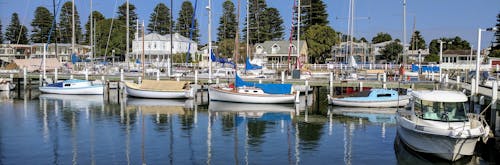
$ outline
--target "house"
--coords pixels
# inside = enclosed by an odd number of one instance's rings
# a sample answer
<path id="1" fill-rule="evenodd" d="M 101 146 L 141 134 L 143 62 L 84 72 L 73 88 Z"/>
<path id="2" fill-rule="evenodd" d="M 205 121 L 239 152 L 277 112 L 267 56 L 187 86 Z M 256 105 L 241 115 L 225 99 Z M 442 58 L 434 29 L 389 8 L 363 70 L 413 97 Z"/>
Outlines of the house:
<path id="1" fill-rule="evenodd" d="M 352 54 L 355 58 L 357 62 L 365 63 L 368 62 L 372 62 L 376 59 L 370 54 L 370 47 L 369 43 L 365 43 L 363 42 L 359 43 L 355 42 L 352 45 L 353 51 L 352 49 Z M 332 46 L 332 57 L 331 61 L 334 62 L 346 62 L 347 57 L 349 50 L 349 46 L 348 42 L 341 42 L 340 44 Z"/>
<path id="2" fill-rule="evenodd" d="M 261 58 L 264 63 L 288 64 L 288 59 L 290 55 L 290 63 L 295 64 L 298 56 L 301 63 L 308 63 L 308 49 L 307 44 L 305 40 L 300 42 L 300 55 L 298 55 L 297 50 L 297 42 L 295 39 L 290 45 L 290 41 L 286 40 L 279 41 L 266 41 L 263 43 L 259 43 L 255 44 L 254 58 Z M 290 54 L 288 53 L 291 45 L 291 50 Z"/>
<path id="3" fill-rule="evenodd" d="M 36 58 L 32 59 L 13 59 L 11 63 L 6 66 L 5 68 L 9 70 L 17 70 L 25 68 L 27 69 L 27 72 L 38 72 L 42 70 L 42 59 L 40 58 Z M 46 65 L 45 67 L 47 71 L 50 71 L 55 69 L 56 68 L 61 68 L 62 66 L 58 59 L 54 58 L 46 58 Z"/>
<path id="4" fill-rule="evenodd" d="M 144 36 L 144 51 L 145 57 L 149 62 L 153 59 L 166 59 L 167 55 L 171 54 L 184 53 L 190 52 L 192 58 L 198 50 L 198 44 L 194 41 L 181 35 L 178 33 L 172 34 L 172 43 L 173 47 L 171 52 L 171 35 L 169 34 L 165 35 L 161 35 L 156 33 L 151 33 Z M 132 42 L 132 52 L 128 55 L 136 59 L 141 58 L 143 51 L 143 39 L 136 34 L 136 38 Z"/>
<path id="5" fill-rule="evenodd" d="M 5 63 L 5 62 L 9 62 L 15 59 L 42 58 L 44 51 L 44 43 L 34 43 L 30 45 L 24 44 L 0 44 L 0 60 Z M 57 43 L 57 57 L 59 61 L 69 61 L 72 51 L 72 45 L 65 43 Z M 75 50 L 77 55 L 90 56 L 91 52 L 91 46 L 75 44 Z M 47 46 L 46 55 L 47 58 L 56 58 L 55 44 L 52 43 Z"/>

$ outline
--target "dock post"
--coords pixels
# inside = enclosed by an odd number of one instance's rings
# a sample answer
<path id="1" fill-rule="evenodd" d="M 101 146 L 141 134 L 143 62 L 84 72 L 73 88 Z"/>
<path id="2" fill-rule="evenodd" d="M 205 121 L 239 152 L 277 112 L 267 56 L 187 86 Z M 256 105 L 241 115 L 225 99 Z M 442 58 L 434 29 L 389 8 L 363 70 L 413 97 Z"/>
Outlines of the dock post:
<path id="1" fill-rule="evenodd" d="M 219 78 L 216 78 L 216 84 L 219 84 L 220 80 Z"/>
<path id="2" fill-rule="evenodd" d="M 386 73 L 384 71 L 383 78 L 383 82 L 382 82 L 383 84 L 383 88 L 386 89 L 387 87 L 386 81 L 387 81 Z"/>
<path id="3" fill-rule="evenodd" d="M 138 77 L 138 81 L 137 84 L 142 84 L 142 77 Z"/>
<path id="4" fill-rule="evenodd" d="M 41 73 L 39 76 L 39 86 L 42 86 L 43 84 L 43 78 Z"/>
<path id="5" fill-rule="evenodd" d="M 308 80 L 305 80 L 305 92 L 304 90 L 305 94 L 305 97 L 306 95 L 305 100 L 305 102 L 307 106 L 308 100 L 308 93 L 309 85 Z"/>
<path id="6" fill-rule="evenodd" d="M 180 81 L 180 77 L 176 77 L 176 81 Z"/>
<path id="7" fill-rule="evenodd" d="M 333 96 L 333 72 L 330 72 L 329 86 L 330 96 Z"/>
<path id="8" fill-rule="evenodd" d="M 199 84 L 198 83 L 198 70 L 195 70 L 195 75 L 194 79 L 195 77 L 194 82 L 195 80 L 195 85 Z"/>
<path id="9" fill-rule="evenodd" d="M 259 84 L 262 84 L 262 79 L 259 79 Z"/>
<path id="10" fill-rule="evenodd" d="M 300 97 L 300 92 L 296 92 L 295 95 L 296 93 L 295 99 L 295 103 L 298 104 L 300 103 L 300 99 L 299 95 Z M 295 106 L 298 107 L 298 105 Z"/>
<path id="11" fill-rule="evenodd" d="M 435 79 L 435 73 L 433 72 L 431 72 L 431 81 L 434 81 Z"/>
<path id="12" fill-rule="evenodd" d="M 23 68 L 23 85 L 24 89 L 26 89 L 27 83 L 27 69 L 25 68 Z"/>
<path id="13" fill-rule="evenodd" d="M 445 74 L 444 78 L 445 76 L 445 81 L 443 82 L 448 83 L 449 81 L 449 76 L 450 75 L 446 74 Z"/>
<path id="14" fill-rule="evenodd" d="M 281 74 L 281 84 L 284 84 L 285 82 L 285 71 L 282 71 Z"/>
<path id="15" fill-rule="evenodd" d="M 415 90 L 415 84 L 413 82 L 410 86 L 411 89 L 414 90 Z"/>
<path id="16" fill-rule="evenodd" d="M 84 72 L 85 74 L 85 80 L 88 80 L 88 69 L 86 67 Z"/>
<path id="17" fill-rule="evenodd" d="M 120 80 L 121 82 L 124 81 L 124 70 L 122 69 L 120 69 Z"/>
<path id="18" fill-rule="evenodd" d="M 359 91 L 363 91 L 363 82 L 360 81 L 359 84 Z"/>
<path id="19" fill-rule="evenodd" d="M 157 73 L 156 76 L 156 80 L 159 81 L 160 79 L 160 71 L 158 68 L 156 72 Z"/>
<path id="20" fill-rule="evenodd" d="M 492 87 L 492 98 L 491 105 L 490 118 L 490 122 L 489 124 L 491 129 L 492 129 L 495 134 L 496 130 L 496 124 L 497 108 L 498 90 L 498 82 L 496 81 L 494 81 Z"/>
<path id="21" fill-rule="evenodd" d="M 11 74 L 9 76 L 11 82 L 13 83 L 14 81 L 14 76 L 15 75 Z"/>
<path id="22" fill-rule="evenodd" d="M 57 83 L 58 79 L 58 70 L 59 69 L 55 68 L 54 75 L 54 83 Z"/>
<path id="23" fill-rule="evenodd" d="M 106 96 L 108 97 L 106 97 L 108 102 L 109 102 L 110 96 L 110 82 L 108 81 L 104 82 L 106 83 Z"/>
<path id="24" fill-rule="evenodd" d="M 476 85 L 475 79 L 471 79 L 471 86 L 470 90 L 472 90 L 470 92 L 472 96 L 475 96 L 476 94 L 475 85 L 476 87 L 475 83 Z"/>
<path id="25" fill-rule="evenodd" d="M 70 79 L 74 79 L 74 77 L 71 73 L 70 78 Z"/>
<path id="26" fill-rule="evenodd" d="M 456 80 L 457 90 L 460 90 L 461 82 L 460 76 L 456 76 Z"/>

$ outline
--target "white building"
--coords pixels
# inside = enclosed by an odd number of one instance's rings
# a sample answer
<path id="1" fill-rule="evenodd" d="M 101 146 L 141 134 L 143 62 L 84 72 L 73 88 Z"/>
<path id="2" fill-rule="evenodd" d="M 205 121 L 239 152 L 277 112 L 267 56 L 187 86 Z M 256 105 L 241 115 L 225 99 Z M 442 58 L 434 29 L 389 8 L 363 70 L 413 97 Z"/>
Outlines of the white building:
<path id="1" fill-rule="evenodd" d="M 145 58 L 149 60 L 154 59 L 166 59 L 167 55 L 171 54 L 184 53 L 190 52 L 192 58 L 198 50 L 198 45 L 196 42 L 177 33 L 173 34 L 172 38 L 173 44 L 172 53 L 171 50 L 170 34 L 165 35 L 161 35 L 156 33 L 151 33 L 144 36 L 144 50 Z M 143 49 L 143 37 L 137 37 L 136 33 L 136 39 L 132 41 L 132 51 L 130 54 L 131 57 L 138 58 L 142 55 Z"/>

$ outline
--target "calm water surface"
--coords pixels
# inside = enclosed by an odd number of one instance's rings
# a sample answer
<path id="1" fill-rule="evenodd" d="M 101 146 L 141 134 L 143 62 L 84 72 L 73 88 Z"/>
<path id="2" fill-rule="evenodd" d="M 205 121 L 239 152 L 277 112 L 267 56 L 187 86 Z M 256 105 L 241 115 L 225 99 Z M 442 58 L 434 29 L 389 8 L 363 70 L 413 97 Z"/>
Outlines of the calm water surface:
<path id="1" fill-rule="evenodd" d="M 194 105 L 193 100 L 157 100 L 130 98 L 123 99 L 118 103 L 111 103 L 104 100 L 102 96 L 67 96 L 44 94 L 32 99 L 8 99 L 4 96 L 0 103 L 0 164 L 182 164 L 317 164 L 321 163 L 336 164 L 424 164 L 440 161 L 420 157 L 398 144 L 394 116 L 390 113 L 377 114 L 345 112 L 350 109 L 331 107 L 323 105 L 307 110 L 300 108 L 299 114 L 293 105 L 262 105 L 216 102 L 211 102 L 207 105 Z M 484 162 L 480 157 L 471 157 L 460 163 L 475 164 Z"/>

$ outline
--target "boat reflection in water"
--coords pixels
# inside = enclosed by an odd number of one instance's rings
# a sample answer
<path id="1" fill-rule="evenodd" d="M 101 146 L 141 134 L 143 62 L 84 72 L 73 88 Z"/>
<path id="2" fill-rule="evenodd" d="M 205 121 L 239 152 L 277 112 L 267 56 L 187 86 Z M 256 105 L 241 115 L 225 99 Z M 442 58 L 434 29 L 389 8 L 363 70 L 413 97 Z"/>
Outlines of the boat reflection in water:
<path id="1" fill-rule="evenodd" d="M 74 109 L 89 108 L 89 106 L 101 106 L 104 104 L 103 95 L 70 95 L 50 94 L 41 94 L 39 97 L 40 101 L 45 100 L 62 102 L 62 106 L 65 107 L 70 107 Z"/>
<path id="2" fill-rule="evenodd" d="M 343 107 L 333 106 L 335 107 L 330 107 L 333 114 L 337 114 L 345 116 L 361 118 L 367 119 L 370 123 L 375 123 L 396 124 L 395 115 L 397 108 L 361 108 Z"/>
<path id="3" fill-rule="evenodd" d="M 484 164 L 487 162 L 482 162 L 480 158 L 476 156 L 465 157 L 456 161 L 450 162 L 430 154 L 416 152 L 403 143 L 398 135 L 396 135 L 394 142 L 394 150 L 397 160 L 398 164 L 410 165 L 415 164 L 413 165 L 434 164 L 441 164 L 445 165 L 456 164 Z"/>

